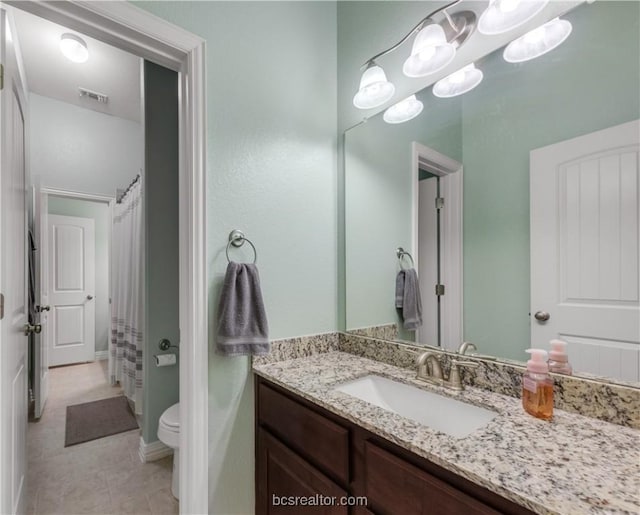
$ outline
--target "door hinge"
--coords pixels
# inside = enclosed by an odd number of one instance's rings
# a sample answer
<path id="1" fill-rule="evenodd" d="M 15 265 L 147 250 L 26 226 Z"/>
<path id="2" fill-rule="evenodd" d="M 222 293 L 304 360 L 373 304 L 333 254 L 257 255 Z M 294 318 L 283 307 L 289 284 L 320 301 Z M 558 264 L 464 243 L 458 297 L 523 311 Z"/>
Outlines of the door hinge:
<path id="1" fill-rule="evenodd" d="M 438 296 L 443 296 L 445 293 L 445 285 L 443 284 L 436 284 L 435 287 L 435 295 Z"/>
<path id="2" fill-rule="evenodd" d="M 4 88 L 4 65 L 0 64 L 0 90 L 3 90 Z"/>
<path id="3" fill-rule="evenodd" d="M 0 319 L 1 321 L 4 317 L 4 302 L 5 304 L 4 294 L 0 294 Z"/>
<path id="4" fill-rule="evenodd" d="M 442 209 L 444 206 L 444 198 L 442 197 L 438 197 L 435 199 L 435 203 L 436 209 Z"/>

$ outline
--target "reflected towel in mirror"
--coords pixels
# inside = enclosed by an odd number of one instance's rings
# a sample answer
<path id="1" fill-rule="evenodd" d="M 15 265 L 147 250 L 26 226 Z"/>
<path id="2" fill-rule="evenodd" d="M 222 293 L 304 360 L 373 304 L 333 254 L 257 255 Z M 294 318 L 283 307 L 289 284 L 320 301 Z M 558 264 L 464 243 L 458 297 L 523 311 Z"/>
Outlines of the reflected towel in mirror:
<path id="1" fill-rule="evenodd" d="M 399 270 L 396 280 L 396 308 L 401 310 L 403 321 L 403 325 L 406 330 L 415 330 L 422 326 L 422 310 L 421 297 L 417 273 L 414 268 Z"/>

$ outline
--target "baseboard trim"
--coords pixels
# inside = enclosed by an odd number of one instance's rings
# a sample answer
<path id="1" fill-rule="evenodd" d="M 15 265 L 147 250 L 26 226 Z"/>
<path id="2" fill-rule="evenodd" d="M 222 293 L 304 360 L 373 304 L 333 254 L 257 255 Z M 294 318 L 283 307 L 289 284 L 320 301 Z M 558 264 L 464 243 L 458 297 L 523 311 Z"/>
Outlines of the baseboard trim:
<path id="1" fill-rule="evenodd" d="M 139 456 L 142 463 L 152 462 L 173 454 L 173 449 L 158 440 L 147 444 L 141 435 L 140 439 L 139 450 Z"/>
<path id="2" fill-rule="evenodd" d="M 109 357 L 109 351 L 107 350 L 103 351 L 96 351 L 95 354 L 95 359 L 96 361 L 101 360 L 107 360 Z"/>

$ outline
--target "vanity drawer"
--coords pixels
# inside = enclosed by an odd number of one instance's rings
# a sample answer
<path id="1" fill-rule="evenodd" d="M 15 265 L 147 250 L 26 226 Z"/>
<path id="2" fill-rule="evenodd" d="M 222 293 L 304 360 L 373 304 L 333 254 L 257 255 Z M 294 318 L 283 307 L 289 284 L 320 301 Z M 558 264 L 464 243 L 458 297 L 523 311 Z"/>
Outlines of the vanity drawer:
<path id="1" fill-rule="evenodd" d="M 485 504 L 372 443 L 368 441 L 365 444 L 365 458 L 366 468 L 365 491 L 371 508 L 379 515 L 424 515 L 428 514 L 449 515 L 468 515 L 475 514 L 498 515 L 501 514 Z"/>
<path id="2" fill-rule="evenodd" d="M 344 485 L 349 485 L 349 430 L 269 387 L 262 383 L 258 384 L 258 422 L 266 427 L 294 450 L 328 475 Z"/>

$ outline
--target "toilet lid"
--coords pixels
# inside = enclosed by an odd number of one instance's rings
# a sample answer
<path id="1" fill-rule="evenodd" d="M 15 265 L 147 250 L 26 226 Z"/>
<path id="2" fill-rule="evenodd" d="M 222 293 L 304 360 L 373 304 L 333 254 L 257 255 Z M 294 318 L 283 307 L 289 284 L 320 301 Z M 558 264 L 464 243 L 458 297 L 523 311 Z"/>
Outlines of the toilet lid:
<path id="1" fill-rule="evenodd" d="M 160 419 L 161 422 L 167 426 L 174 428 L 180 428 L 179 419 L 179 403 L 176 403 L 164 411 Z"/>

